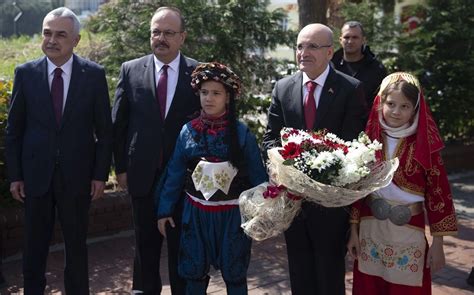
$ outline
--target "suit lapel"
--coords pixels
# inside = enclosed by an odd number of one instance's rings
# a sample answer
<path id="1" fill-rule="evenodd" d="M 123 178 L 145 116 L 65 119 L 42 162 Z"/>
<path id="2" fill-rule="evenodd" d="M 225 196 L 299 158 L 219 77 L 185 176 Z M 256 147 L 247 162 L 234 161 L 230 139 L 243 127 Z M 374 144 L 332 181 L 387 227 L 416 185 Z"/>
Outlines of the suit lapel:
<path id="1" fill-rule="evenodd" d="M 191 79 L 192 67 L 188 66 L 188 64 L 184 56 L 181 53 L 180 58 L 178 80 L 174 96 L 168 113 L 172 113 L 180 104 L 185 104 L 187 99 L 185 89 L 186 91 L 187 87 L 180 87 L 180 85 L 190 85 Z M 165 120 L 166 121 L 171 116 L 167 116 Z"/>
<path id="2" fill-rule="evenodd" d="M 143 65 L 144 69 L 142 70 L 144 71 L 143 78 L 143 85 L 150 90 L 151 94 L 152 95 L 148 98 L 148 94 L 144 99 L 151 99 L 153 100 L 152 104 L 152 110 L 153 112 L 158 114 L 159 120 L 162 121 L 161 114 L 159 107 L 159 105 L 156 98 L 156 91 L 155 70 L 155 66 L 154 61 L 153 54 L 150 54 L 149 57 Z"/>
<path id="3" fill-rule="evenodd" d="M 303 95 L 302 82 L 303 76 L 300 71 L 299 74 L 295 76 L 292 80 L 293 85 L 291 90 L 289 104 L 289 109 L 293 110 L 295 114 L 294 119 L 299 121 L 294 123 L 296 128 L 305 129 L 305 124 L 303 104 Z"/>
<path id="4" fill-rule="evenodd" d="M 80 100 L 81 95 L 81 87 L 87 87 L 85 79 L 87 74 L 85 66 L 79 58 L 75 55 L 73 55 L 73 61 L 70 81 L 68 90 L 66 102 L 63 113 L 60 126 L 62 127 L 71 116 L 71 114 L 74 109 L 74 105 Z"/>
<path id="5" fill-rule="evenodd" d="M 330 67 L 329 73 L 322 90 L 319 101 L 316 114 L 316 119 L 314 124 L 315 130 L 320 125 L 331 105 L 334 101 L 335 96 L 337 88 L 335 86 L 335 74 L 334 70 Z"/>
<path id="6" fill-rule="evenodd" d="M 46 56 L 38 61 L 37 73 L 36 71 L 35 76 L 36 77 L 32 77 L 33 81 L 35 85 L 34 90 L 35 88 L 38 94 L 34 97 L 37 97 L 37 102 L 39 109 L 43 109 L 44 112 L 40 112 L 46 115 L 44 117 L 48 123 L 56 127 L 57 127 L 56 120 L 54 114 L 53 106 L 52 102 L 51 95 L 48 78 L 48 66 Z"/>

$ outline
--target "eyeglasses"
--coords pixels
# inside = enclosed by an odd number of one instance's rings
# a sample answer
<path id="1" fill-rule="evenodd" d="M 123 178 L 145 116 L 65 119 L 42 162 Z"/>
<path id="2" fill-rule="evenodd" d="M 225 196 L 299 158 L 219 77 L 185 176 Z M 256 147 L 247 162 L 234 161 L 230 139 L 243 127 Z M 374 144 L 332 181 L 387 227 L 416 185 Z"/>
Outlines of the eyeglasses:
<path id="1" fill-rule="evenodd" d="M 178 32 L 170 30 L 160 31 L 162 30 L 154 29 L 156 30 L 152 30 L 151 33 L 152 37 L 158 37 L 162 35 L 162 33 L 165 38 L 172 38 L 178 33 L 183 33 L 182 31 Z"/>
<path id="2" fill-rule="evenodd" d="M 298 44 L 296 47 L 296 49 L 299 53 L 300 52 L 304 50 L 315 51 L 321 48 L 325 48 L 332 47 L 332 44 L 326 45 L 319 45 L 314 43 L 310 43 L 306 45 L 302 44 Z"/>

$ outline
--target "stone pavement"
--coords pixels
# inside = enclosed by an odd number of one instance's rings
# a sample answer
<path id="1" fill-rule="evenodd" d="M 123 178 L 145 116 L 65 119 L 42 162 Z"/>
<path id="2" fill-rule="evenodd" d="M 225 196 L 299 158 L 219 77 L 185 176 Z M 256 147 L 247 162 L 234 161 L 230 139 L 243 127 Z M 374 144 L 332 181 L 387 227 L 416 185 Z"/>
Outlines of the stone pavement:
<path id="1" fill-rule="evenodd" d="M 445 238 L 446 267 L 433 276 L 433 295 L 456 294 L 474 294 L 474 288 L 465 282 L 474 264 L 474 172 L 450 176 L 459 222 L 459 236 Z M 130 294 L 131 284 L 134 241 L 132 231 L 127 231 L 114 236 L 90 240 L 89 257 L 90 288 L 92 294 Z M 290 294 L 290 288 L 284 239 L 280 236 L 263 242 L 254 242 L 252 250 L 252 257 L 248 275 L 249 294 Z M 62 246 L 52 246 L 48 261 L 47 276 L 48 285 L 47 294 L 63 294 L 63 255 Z M 0 289 L 0 294 L 22 294 L 21 260 L 19 255 L 4 260 L 3 271 L 8 283 L 7 287 Z M 208 294 L 226 294 L 225 287 L 218 271 L 213 271 L 211 275 L 211 281 L 208 290 Z M 167 280 L 166 271 L 167 257 L 162 255 L 162 270 L 164 286 L 162 294 L 171 294 Z M 347 294 L 351 294 L 352 276 L 352 262 L 347 262 L 346 284 Z M 167 253 L 165 248 L 162 253 Z"/>

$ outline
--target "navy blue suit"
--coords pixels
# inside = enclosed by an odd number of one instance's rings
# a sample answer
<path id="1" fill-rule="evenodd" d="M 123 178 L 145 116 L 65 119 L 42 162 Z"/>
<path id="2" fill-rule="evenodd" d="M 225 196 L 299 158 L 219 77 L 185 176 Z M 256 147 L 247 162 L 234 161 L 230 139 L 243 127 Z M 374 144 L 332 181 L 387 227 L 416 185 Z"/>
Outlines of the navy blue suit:
<path id="1" fill-rule="evenodd" d="M 24 268 L 25 293 L 38 294 L 43 292 L 46 281 L 44 275 L 49 244 L 54 226 L 55 212 L 57 210 L 62 227 L 66 251 L 65 286 L 67 294 L 88 294 L 87 251 L 86 243 L 88 212 L 91 199 L 90 193 L 92 180 L 107 181 L 111 159 L 112 129 L 108 91 L 104 68 L 94 63 L 73 55 L 72 72 L 65 106 L 60 124 L 56 123 L 48 81 L 48 69 L 46 56 L 16 67 L 11 105 L 9 112 L 6 133 L 6 158 L 10 182 L 23 181 L 25 190 L 25 233 Z"/>

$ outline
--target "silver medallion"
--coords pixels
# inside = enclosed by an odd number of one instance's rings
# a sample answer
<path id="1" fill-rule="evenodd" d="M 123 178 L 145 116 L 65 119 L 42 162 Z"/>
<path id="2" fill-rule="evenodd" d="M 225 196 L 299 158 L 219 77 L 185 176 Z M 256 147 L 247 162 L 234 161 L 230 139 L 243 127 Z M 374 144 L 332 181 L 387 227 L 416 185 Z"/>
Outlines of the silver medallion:
<path id="1" fill-rule="evenodd" d="M 403 205 L 396 205 L 398 206 L 393 206 L 390 211 L 389 217 L 390 221 L 396 225 L 397 225 L 401 226 L 406 224 L 410 221 L 411 217 L 411 212 L 410 210 L 407 206 Z"/>

